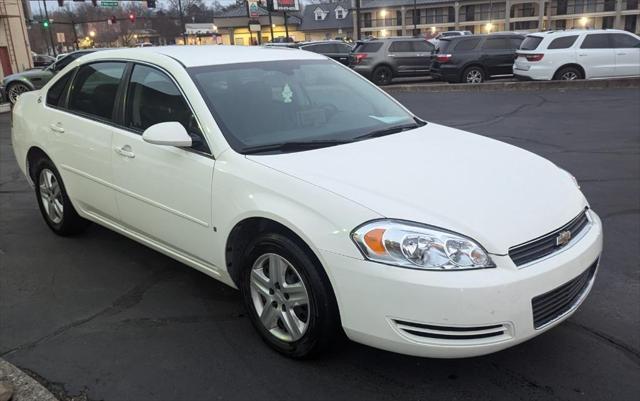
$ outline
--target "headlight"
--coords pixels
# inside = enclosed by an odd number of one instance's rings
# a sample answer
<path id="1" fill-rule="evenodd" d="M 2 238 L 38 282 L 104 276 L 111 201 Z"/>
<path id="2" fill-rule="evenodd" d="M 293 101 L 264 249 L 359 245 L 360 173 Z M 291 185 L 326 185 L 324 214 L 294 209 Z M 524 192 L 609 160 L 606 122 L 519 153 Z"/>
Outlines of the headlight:
<path id="1" fill-rule="evenodd" d="M 351 235 L 352 239 L 366 258 L 372 261 L 408 268 L 431 270 L 463 270 L 495 267 L 488 254 L 480 245 L 471 239 L 455 233 L 425 225 L 395 220 L 380 220 L 367 223 L 354 230 Z"/>

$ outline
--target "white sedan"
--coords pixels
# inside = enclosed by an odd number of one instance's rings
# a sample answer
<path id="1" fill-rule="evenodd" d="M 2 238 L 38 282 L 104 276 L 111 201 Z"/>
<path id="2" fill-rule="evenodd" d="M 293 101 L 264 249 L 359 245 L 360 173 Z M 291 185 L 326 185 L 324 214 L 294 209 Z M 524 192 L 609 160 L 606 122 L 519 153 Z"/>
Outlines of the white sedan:
<path id="1" fill-rule="evenodd" d="M 93 53 L 71 63 L 42 89 L 21 95 L 13 111 L 12 144 L 21 169 L 32 183 L 44 221 L 58 235 L 77 234 L 92 221 L 140 242 L 240 290 L 253 325 L 269 346 L 291 357 L 304 357 L 327 348 L 343 329 L 350 339 L 376 347 L 410 355 L 451 358 L 486 354 L 526 341 L 565 320 L 583 301 L 593 285 L 602 248 L 602 225 L 571 175 L 545 159 L 499 141 L 423 121 L 359 75 L 319 54 L 289 49 L 221 46 L 204 48 L 183 46 L 114 50 Z"/>

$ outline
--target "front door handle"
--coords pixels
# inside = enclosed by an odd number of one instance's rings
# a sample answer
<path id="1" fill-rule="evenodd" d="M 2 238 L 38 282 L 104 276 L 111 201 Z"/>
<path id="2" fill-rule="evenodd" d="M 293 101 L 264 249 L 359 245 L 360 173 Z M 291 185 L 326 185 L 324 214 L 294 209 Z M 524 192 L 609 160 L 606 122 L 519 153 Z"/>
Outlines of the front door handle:
<path id="1" fill-rule="evenodd" d="M 62 128 L 61 123 L 58 123 L 54 124 L 50 124 L 50 129 L 55 132 L 60 133 L 64 133 L 65 131 L 63 127 Z"/>
<path id="2" fill-rule="evenodd" d="M 125 145 L 122 147 L 118 148 L 114 148 L 115 152 L 121 156 L 129 158 L 135 158 L 135 153 L 134 153 L 129 145 Z"/>

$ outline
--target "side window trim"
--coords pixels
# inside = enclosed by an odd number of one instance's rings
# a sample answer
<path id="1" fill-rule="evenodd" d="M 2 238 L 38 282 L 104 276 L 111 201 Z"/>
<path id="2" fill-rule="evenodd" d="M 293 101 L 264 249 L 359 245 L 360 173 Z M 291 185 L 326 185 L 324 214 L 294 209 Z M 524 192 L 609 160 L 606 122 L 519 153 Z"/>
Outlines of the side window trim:
<path id="1" fill-rule="evenodd" d="M 184 91 L 172 74 L 160 67 L 159 66 L 138 61 L 128 62 L 130 69 L 125 71 L 126 76 L 123 76 L 123 81 L 127 81 L 123 87 L 124 94 L 120 97 L 121 103 L 118 108 L 118 115 L 122 117 L 117 126 L 121 129 L 134 133 L 138 135 L 142 135 L 143 131 L 135 128 L 126 126 L 126 109 L 129 101 L 127 95 L 132 74 L 136 65 L 140 65 L 146 67 L 154 69 L 168 77 L 173 84 L 177 87 L 185 103 L 191 112 L 195 119 L 199 129 L 202 134 L 202 138 L 206 147 L 208 152 L 199 151 L 192 148 L 181 148 L 181 149 L 212 158 L 214 158 L 209 144 L 202 128 L 202 125 L 199 118 L 195 112 Z"/>
<path id="2" fill-rule="evenodd" d="M 68 72 L 68 74 L 71 74 L 69 79 L 64 88 L 60 98 L 58 101 L 58 104 L 54 105 L 49 104 L 47 99 L 49 92 L 56 84 L 59 80 L 64 78 L 64 74 L 49 87 L 44 95 L 44 103 L 46 107 L 52 108 L 58 110 L 66 110 L 67 106 L 68 96 L 77 71 L 79 67 L 75 67 L 74 69 Z"/>

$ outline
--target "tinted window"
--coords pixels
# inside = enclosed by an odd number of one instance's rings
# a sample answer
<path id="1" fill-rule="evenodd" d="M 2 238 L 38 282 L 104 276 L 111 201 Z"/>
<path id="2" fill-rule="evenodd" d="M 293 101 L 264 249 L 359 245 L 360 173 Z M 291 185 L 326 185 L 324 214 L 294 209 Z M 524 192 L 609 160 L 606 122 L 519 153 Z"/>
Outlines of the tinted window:
<path id="1" fill-rule="evenodd" d="M 472 39 L 468 39 L 460 40 L 456 45 L 454 49 L 456 51 L 466 51 L 473 50 L 479 43 L 481 39 L 479 38 L 474 38 Z"/>
<path id="2" fill-rule="evenodd" d="M 613 39 L 613 43 L 615 48 L 632 48 L 640 46 L 640 40 L 635 38 L 630 35 L 619 33 L 611 34 Z"/>
<path id="3" fill-rule="evenodd" d="M 611 48 L 609 41 L 609 34 L 588 34 L 582 43 L 580 48 L 587 49 L 596 49 Z"/>
<path id="4" fill-rule="evenodd" d="M 520 46 L 521 51 L 522 50 L 535 50 L 544 38 L 537 36 L 527 36 L 523 41 Z"/>
<path id="5" fill-rule="evenodd" d="M 412 42 L 413 46 L 413 50 L 417 52 L 432 52 L 434 49 L 434 45 L 426 41 L 414 41 Z"/>
<path id="6" fill-rule="evenodd" d="M 374 53 L 378 51 L 379 51 L 382 46 L 382 43 L 376 42 L 378 43 L 364 43 L 358 44 L 355 50 L 353 50 L 357 53 Z"/>
<path id="7" fill-rule="evenodd" d="M 519 48 L 523 40 L 523 38 L 511 38 L 509 39 L 510 43 L 510 49 L 514 49 L 514 50 Z"/>
<path id="8" fill-rule="evenodd" d="M 501 50 L 510 49 L 510 43 L 508 38 L 488 38 L 484 43 L 482 47 L 482 49 L 489 50 Z"/>
<path id="9" fill-rule="evenodd" d="M 69 102 L 69 109 L 96 116 L 105 119 L 111 119 L 118 89 L 119 84 L 125 68 L 125 63 L 115 62 L 102 62 L 81 66 L 76 75 L 71 92 Z"/>
<path id="10" fill-rule="evenodd" d="M 47 93 L 46 100 L 46 104 L 50 106 L 59 106 L 61 101 L 64 97 L 65 89 L 67 85 L 72 77 L 74 71 L 70 71 L 63 76 L 54 83 L 49 89 Z"/>
<path id="11" fill-rule="evenodd" d="M 408 41 L 394 41 L 390 46 L 389 51 L 392 52 L 413 52 L 412 42 Z"/>
<path id="12" fill-rule="evenodd" d="M 147 128 L 155 124 L 165 122 L 178 122 L 182 124 L 193 139 L 193 148 L 202 151 L 208 151 L 203 137 L 193 113 L 175 84 L 167 75 L 151 67 L 136 65 L 133 70 L 128 88 L 125 121 L 126 126 L 142 132 Z"/>
<path id="13" fill-rule="evenodd" d="M 305 50 L 317 53 L 325 54 L 328 53 L 333 53 L 335 52 L 335 48 L 333 44 L 314 44 L 316 45 L 303 46 L 302 49 Z"/>
<path id="14" fill-rule="evenodd" d="M 79 58 L 80 57 L 92 53 L 88 51 L 86 52 L 78 52 L 72 53 L 65 57 L 55 63 L 55 70 L 58 71 L 62 70 L 64 68 L 73 61 Z"/>
<path id="15" fill-rule="evenodd" d="M 346 44 L 339 44 L 337 45 L 338 49 L 338 52 L 343 53 L 350 53 L 352 49 L 352 47 Z"/>
<path id="16" fill-rule="evenodd" d="M 566 36 L 554 39 L 551 42 L 548 46 L 548 49 L 566 49 L 572 46 L 575 42 L 578 37 L 578 35 L 573 35 L 571 36 Z"/>

